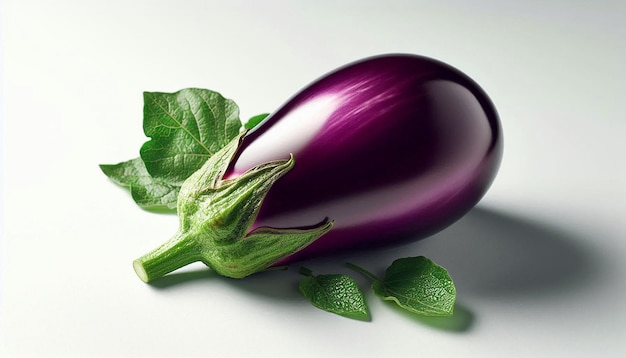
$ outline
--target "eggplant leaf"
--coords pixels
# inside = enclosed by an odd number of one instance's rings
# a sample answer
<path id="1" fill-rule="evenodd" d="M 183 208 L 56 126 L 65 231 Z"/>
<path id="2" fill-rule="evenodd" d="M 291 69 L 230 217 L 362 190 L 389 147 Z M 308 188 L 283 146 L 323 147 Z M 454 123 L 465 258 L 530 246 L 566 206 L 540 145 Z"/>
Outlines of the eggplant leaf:
<path id="1" fill-rule="evenodd" d="M 116 164 L 106 164 L 100 165 L 101 170 L 114 182 L 119 185 L 129 188 L 134 201 L 141 207 L 145 209 L 158 210 L 164 209 L 168 210 L 172 210 L 176 209 L 178 194 L 181 186 L 169 184 L 165 180 L 157 178 L 153 178 L 147 171 L 141 158 L 137 158 Z"/>
<path id="2" fill-rule="evenodd" d="M 141 157 L 116 164 L 106 164 L 100 165 L 101 170 L 114 182 L 129 189 L 135 202 L 143 209 L 172 211 L 176 209 L 178 194 L 183 181 L 202 166 L 210 157 L 238 136 L 242 128 L 237 105 L 232 101 L 211 90 L 190 88 L 173 93 L 144 92 L 144 133 L 152 139 L 144 143 L 140 151 Z"/>
<path id="3" fill-rule="evenodd" d="M 240 133 L 241 123 L 239 116 L 239 109 L 235 103 L 216 92 L 204 89 L 188 88 L 174 93 L 144 92 L 144 133 L 151 139 L 141 146 L 140 155 L 151 177 L 165 179 L 169 184 L 181 185 L 183 181 L 202 166 L 208 158 L 221 149 Z"/>
<path id="4" fill-rule="evenodd" d="M 265 114 L 261 114 L 251 117 L 244 125 L 244 129 L 248 130 L 252 129 L 262 122 L 268 115 L 269 117 L 269 113 L 263 113 Z"/>
<path id="5" fill-rule="evenodd" d="M 299 288 L 303 295 L 316 307 L 320 309 L 346 317 L 361 320 L 370 320 L 370 314 L 364 297 L 355 280 L 346 275 L 340 274 L 318 275 L 314 276 L 309 269 L 303 268 L 300 271 L 307 276 L 299 283 Z"/>
<path id="6" fill-rule="evenodd" d="M 384 300 L 393 301 L 406 310 L 419 314 L 429 316 L 448 316 L 453 314 L 454 305 L 456 297 L 456 290 L 453 282 L 446 269 L 436 264 L 431 260 L 422 256 L 399 259 L 393 262 L 391 266 L 387 269 L 385 277 L 374 281 L 372 287 L 375 293 Z"/>

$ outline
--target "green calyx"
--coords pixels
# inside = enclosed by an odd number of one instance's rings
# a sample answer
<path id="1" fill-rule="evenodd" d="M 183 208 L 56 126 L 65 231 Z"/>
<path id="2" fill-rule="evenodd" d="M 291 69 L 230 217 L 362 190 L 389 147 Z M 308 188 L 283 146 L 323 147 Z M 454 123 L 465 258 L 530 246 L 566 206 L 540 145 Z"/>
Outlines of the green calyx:
<path id="1" fill-rule="evenodd" d="M 241 278 L 266 269 L 276 262 L 302 249 L 330 230 L 333 222 L 324 221 L 312 228 L 302 229 L 294 229 L 258 228 L 250 232 L 264 198 L 274 183 L 295 165 L 293 156 L 286 160 L 277 160 L 254 167 L 235 179 L 224 180 L 223 177 L 241 142 L 242 134 L 208 159 L 204 165 L 183 182 L 178 197 L 177 208 L 179 219 L 179 230 L 170 240 L 151 252 L 134 261 L 133 265 L 138 275 L 143 281 L 148 282 L 193 262 L 201 261 L 221 275 L 236 278 Z"/>

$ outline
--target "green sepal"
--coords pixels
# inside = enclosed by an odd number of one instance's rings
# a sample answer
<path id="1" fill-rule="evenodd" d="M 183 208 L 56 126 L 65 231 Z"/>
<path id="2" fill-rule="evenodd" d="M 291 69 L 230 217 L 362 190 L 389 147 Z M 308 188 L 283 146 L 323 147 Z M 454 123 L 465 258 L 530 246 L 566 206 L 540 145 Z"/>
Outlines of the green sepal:
<path id="1" fill-rule="evenodd" d="M 292 229 L 258 228 L 244 238 L 237 241 L 232 245 L 225 246 L 219 254 L 213 257 L 214 262 L 204 262 L 221 275 L 229 277 L 240 278 L 266 269 L 279 260 L 296 252 L 307 246 L 332 228 L 333 222 L 325 221 L 310 229 Z"/>
<path id="2" fill-rule="evenodd" d="M 135 261 L 134 266 L 139 276 L 146 281 L 150 281 L 182 266 L 175 265 L 164 270 L 153 262 L 161 262 L 155 255 L 172 257 L 170 260 L 186 264 L 196 261 L 201 261 L 221 275 L 236 278 L 244 277 L 267 268 L 276 262 L 300 250 L 330 230 L 333 223 L 325 221 L 313 227 L 280 229 L 274 228 L 259 228 L 250 232 L 264 198 L 274 183 L 294 166 L 294 158 L 272 161 L 253 168 L 233 179 L 224 180 L 223 177 L 236 153 L 244 134 L 241 134 L 207 160 L 205 164 L 182 184 L 178 197 L 179 230 L 172 240 L 164 245 L 168 247 L 179 247 L 177 241 L 193 242 L 193 248 L 187 244 L 180 254 L 189 256 L 184 258 L 174 257 L 168 249 L 159 248 Z M 147 267 L 143 262 L 151 262 Z"/>

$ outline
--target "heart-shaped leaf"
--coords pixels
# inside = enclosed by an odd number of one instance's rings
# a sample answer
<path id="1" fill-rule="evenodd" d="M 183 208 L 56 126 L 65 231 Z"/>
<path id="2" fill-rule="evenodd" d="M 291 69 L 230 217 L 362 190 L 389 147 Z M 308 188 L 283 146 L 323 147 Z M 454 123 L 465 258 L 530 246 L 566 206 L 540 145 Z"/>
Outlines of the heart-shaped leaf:
<path id="1" fill-rule="evenodd" d="M 448 316 L 453 314 L 456 292 L 455 286 L 447 270 L 424 256 L 397 259 L 387 270 L 384 278 L 375 280 L 372 287 L 376 295 L 385 300 L 393 301 L 405 309 L 418 314 L 430 316 Z"/>
<path id="2" fill-rule="evenodd" d="M 319 275 L 313 276 L 310 270 L 304 268 L 300 271 L 307 276 L 300 283 L 299 288 L 303 295 L 316 307 L 326 311 L 350 318 L 361 320 L 369 320 L 370 316 L 364 297 L 355 280 L 346 275 L 340 274 Z"/>

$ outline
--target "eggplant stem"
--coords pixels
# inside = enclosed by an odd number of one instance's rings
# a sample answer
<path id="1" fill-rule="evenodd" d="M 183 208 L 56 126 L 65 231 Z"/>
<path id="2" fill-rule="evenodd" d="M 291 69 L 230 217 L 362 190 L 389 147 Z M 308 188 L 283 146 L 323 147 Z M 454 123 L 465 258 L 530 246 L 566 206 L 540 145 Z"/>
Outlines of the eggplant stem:
<path id="1" fill-rule="evenodd" d="M 313 276 L 313 271 L 310 269 L 305 267 L 301 267 L 299 270 L 299 273 L 305 276 Z"/>
<path id="2" fill-rule="evenodd" d="M 197 243 L 193 237 L 180 232 L 178 232 L 174 237 L 154 250 L 143 256 L 133 262 L 133 268 L 142 281 L 148 283 L 169 273 L 177 269 L 197 261 L 201 261 L 202 258 L 199 253 L 199 248 Z"/>
<path id="3" fill-rule="evenodd" d="M 347 261 L 346 266 L 360 273 L 373 280 L 374 281 L 379 281 L 380 279 L 376 276 L 370 272 L 363 268 L 355 264 L 348 262 Z"/>

